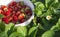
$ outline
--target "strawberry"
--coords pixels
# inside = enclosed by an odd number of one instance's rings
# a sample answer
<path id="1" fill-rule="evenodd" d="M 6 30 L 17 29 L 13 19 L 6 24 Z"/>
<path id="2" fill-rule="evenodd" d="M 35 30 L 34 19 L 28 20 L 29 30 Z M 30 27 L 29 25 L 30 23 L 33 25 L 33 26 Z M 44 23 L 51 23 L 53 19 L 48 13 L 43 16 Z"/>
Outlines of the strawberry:
<path id="1" fill-rule="evenodd" d="M 28 15 L 32 15 L 31 10 L 27 10 L 26 13 Z"/>
<path id="2" fill-rule="evenodd" d="M 15 21 L 19 20 L 18 19 L 17 16 L 14 16 L 13 19 Z"/>
<path id="3" fill-rule="evenodd" d="M 11 2 L 8 6 L 8 7 L 12 7 L 13 5 Z"/>
<path id="4" fill-rule="evenodd" d="M 14 2 L 11 3 L 14 5 L 16 5 L 18 3 L 14 1 Z"/>
<path id="5" fill-rule="evenodd" d="M 9 17 L 9 21 L 12 21 L 13 17 Z"/>
<path id="6" fill-rule="evenodd" d="M 8 18 L 4 18 L 2 19 L 7 25 L 9 23 L 9 19 Z"/>
<path id="7" fill-rule="evenodd" d="M 1 14 L 5 15 L 5 12 L 1 12 Z"/>
<path id="8" fill-rule="evenodd" d="M 19 20 L 21 20 L 25 18 L 25 14 L 23 13 L 21 13 L 18 17 Z"/>
<path id="9" fill-rule="evenodd" d="M 12 11 L 12 8 L 8 8 L 9 11 Z"/>
<path id="10" fill-rule="evenodd" d="M 7 6 L 2 6 L 2 8 L 4 11 L 8 11 L 8 10 Z"/>
<path id="11" fill-rule="evenodd" d="M 25 20 L 26 22 L 26 19 L 22 19 L 23 20 L 20 20 L 22 24 Z"/>
<path id="12" fill-rule="evenodd" d="M 10 11 L 6 11 L 5 14 L 6 16 L 10 16 Z"/>
<path id="13" fill-rule="evenodd" d="M 14 9 L 16 11 L 19 9 L 15 6 Z"/>
<path id="14" fill-rule="evenodd" d="M 18 15 L 22 13 L 19 11 L 17 11 L 16 15 L 18 16 Z"/>
<path id="15" fill-rule="evenodd" d="M 13 10 L 12 15 L 15 15 L 17 13 L 14 11 Z"/>
<path id="16" fill-rule="evenodd" d="M 2 9 L 7 8 L 7 6 L 2 5 L 1 7 Z"/>

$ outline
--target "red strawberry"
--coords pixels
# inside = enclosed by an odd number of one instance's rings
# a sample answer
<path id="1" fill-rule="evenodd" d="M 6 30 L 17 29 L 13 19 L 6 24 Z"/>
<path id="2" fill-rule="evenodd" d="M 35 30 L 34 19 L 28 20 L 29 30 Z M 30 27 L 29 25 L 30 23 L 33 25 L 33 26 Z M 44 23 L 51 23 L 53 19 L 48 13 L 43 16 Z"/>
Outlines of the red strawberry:
<path id="1" fill-rule="evenodd" d="M 14 6 L 14 10 L 17 11 L 18 10 L 17 6 Z"/>
<path id="2" fill-rule="evenodd" d="M 20 20 L 22 24 L 25 20 L 26 22 L 26 19 L 22 19 L 23 20 Z"/>
<path id="3" fill-rule="evenodd" d="M 3 18 L 3 20 L 7 25 L 9 23 L 9 19 L 7 18 Z"/>
<path id="4" fill-rule="evenodd" d="M 13 23 L 15 24 L 17 21 L 12 20 Z"/>
<path id="5" fill-rule="evenodd" d="M 10 11 L 6 11 L 5 14 L 6 16 L 10 16 Z"/>
<path id="6" fill-rule="evenodd" d="M 15 15 L 17 13 L 14 11 L 13 10 L 12 15 Z"/>
<path id="7" fill-rule="evenodd" d="M 7 8 L 7 6 L 2 5 L 1 7 L 2 9 Z"/>
<path id="8" fill-rule="evenodd" d="M 9 21 L 12 21 L 13 17 L 9 17 Z"/>
<path id="9" fill-rule="evenodd" d="M 16 5 L 18 3 L 14 1 L 14 2 L 11 3 L 14 5 Z"/>
<path id="10" fill-rule="evenodd" d="M 16 15 L 18 16 L 18 15 L 22 13 L 19 11 L 17 11 Z"/>
<path id="11" fill-rule="evenodd" d="M 20 20 L 24 19 L 25 15 L 24 13 L 23 13 L 19 15 L 18 18 Z"/>
<path id="12" fill-rule="evenodd" d="M 28 15 L 32 15 L 31 10 L 27 10 L 26 13 Z"/>
<path id="13" fill-rule="evenodd" d="M 8 8 L 9 11 L 12 11 L 12 8 Z"/>
<path id="14" fill-rule="evenodd" d="M 8 7 L 12 7 L 13 5 L 11 2 L 8 6 Z"/>
<path id="15" fill-rule="evenodd" d="M 17 16 L 14 16 L 13 19 L 15 21 L 19 20 L 18 19 Z"/>

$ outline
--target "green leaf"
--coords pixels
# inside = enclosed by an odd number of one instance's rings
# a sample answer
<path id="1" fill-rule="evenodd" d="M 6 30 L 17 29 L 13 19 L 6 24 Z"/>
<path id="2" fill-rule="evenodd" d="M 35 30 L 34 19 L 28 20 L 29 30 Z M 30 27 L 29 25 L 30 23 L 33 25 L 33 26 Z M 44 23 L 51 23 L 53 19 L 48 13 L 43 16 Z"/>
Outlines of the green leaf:
<path id="1" fill-rule="evenodd" d="M 49 15 L 51 16 L 53 14 L 53 10 L 52 12 L 49 8 L 46 12 L 41 15 L 41 17 L 45 17 Z"/>
<path id="2" fill-rule="evenodd" d="M 60 30 L 60 18 L 57 23 L 55 23 L 57 24 L 53 26 L 52 25 L 51 30 L 58 31 Z"/>
<path id="3" fill-rule="evenodd" d="M 38 2 L 34 3 L 34 4 L 39 12 L 41 9 L 43 12 L 44 8 L 45 8 L 43 3 L 41 2 Z"/>
<path id="4" fill-rule="evenodd" d="M 21 34 L 17 32 L 13 32 L 9 37 L 25 37 L 21 35 L 19 35 Z"/>
<path id="5" fill-rule="evenodd" d="M 35 0 L 30 0 L 34 3 L 37 1 Z"/>
<path id="6" fill-rule="evenodd" d="M 29 30 L 28 37 L 36 37 L 36 34 L 38 30 L 37 27 L 33 27 Z"/>
<path id="7" fill-rule="evenodd" d="M 9 24 L 5 26 L 5 30 L 7 33 L 8 29 L 9 31 L 11 27 L 15 25 L 13 23 L 9 23 Z"/>
<path id="8" fill-rule="evenodd" d="M 0 37 L 7 37 L 7 34 L 5 32 L 1 32 L 0 35 Z"/>
<path id="9" fill-rule="evenodd" d="M 60 9 L 60 3 L 59 2 L 54 4 L 51 6 L 55 9 Z"/>
<path id="10" fill-rule="evenodd" d="M 3 16 L 4 15 L 0 14 L 0 18 L 3 18 Z"/>
<path id="11" fill-rule="evenodd" d="M 28 35 L 27 34 L 27 28 L 24 26 L 21 26 L 17 27 L 17 32 L 24 36 Z"/>
<path id="12" fill-rule="evenodd" d="M 51 30 L 56 31 L 60 30 L 59 29 L 56 25 L 54 26 L 52 26 Z"/>
<path id="13" fill-rule="evenodd" d="M 6 31 L 5 30 L 5 26 L 4 22 L 0 22 L 0 32 Z"/>
<path id="14" fill-rule="evenodd" d="M 40 29 L 45 30 L 41 24 L 39 23 L 38 22 L 39 28 Z"/>
<path id="15" fill-rule="evenodd" d="M 38 10 L 37 15 L 39 18 L 41 14 L 42 16 L 42 11 L 39 11 Z"/>
<path id="16" fill-rule="evenodd" d="M 49 6 L 51 3 L 50 4 L 51 0 L 45 0 L 45 3 L 46 7 L 50 7 Z"/>
<path id="17" fill-rule="evenodd" d="M 46 7 L 51 7 L 49 6 L 53 5 L 59 1 L 57 0 L 45 0 L 45 3 Z"/>
<path id="18" fill-rule="evenodd" d="M 50 30 L 45 32 L 44 32 L 41 37 L 54 37 L 55 33 L 56 32 Z"/>

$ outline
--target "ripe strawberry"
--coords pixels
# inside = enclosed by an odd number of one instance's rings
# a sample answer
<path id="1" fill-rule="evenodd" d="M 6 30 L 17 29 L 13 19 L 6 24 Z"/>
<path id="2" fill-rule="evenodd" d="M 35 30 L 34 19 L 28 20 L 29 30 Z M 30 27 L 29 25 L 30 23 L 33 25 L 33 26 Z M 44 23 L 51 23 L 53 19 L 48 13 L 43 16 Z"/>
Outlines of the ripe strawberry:
<path id="1" fill-rule="evenodd" d="M 14 11 L 13 10 L 12 15 L 15 15 L 17 13 Z"/>
<path id="2" fill-rule="evenodd" d="M 19 9 L 15 6 L 14 9 L 16 11 Z"/>
<path id="3" fill-rule="evenodd" d="M 7 6 L 2 5 L 1 7 L 2 9 L 7 8 Z"/>
<path id="4" fill-rule="evenodd" d="M 12 11 L 12 8 L 8 8 L 9 11 Z"/>
<path id="5" fill-rule="evenodd" d="M 7 25 L 9 23 L 9 19 L 8 18 L 4 18 L 2 19 Z"/>
<path id="6" fill-rule="evenodd" d="M 15 21 L 19 20 L 18 19 L 17 16 L 14 16 L 13 19 Z"/>
<path id="7" fill-rule="evenodd" d="M 13 5 L 11 2 L 8 6 L 8 7 L 12 7 Z"/>
<path id="8" fill-rule="evenodd" d="M 22 24 L 25 20 L 26 22 L 26 19 L 22 19 L 23 20 L 20 20 Z"/>
<path id="9" fill-rule="evenodd" d="M 5 15 L 5 12 L 0 13 L 4 15 Z"/>
<path id="10" fill-rule="evenodd" d="M 6 16 L 10 16 L 10 11 L 6 11 L 5 14 Z"/>
<path id="11" fill-rule="evenodd" d="M 22 13 L 19 11 L 17 11 L 16 15 L 18 16 L 18 15 Z"/>
<path id="12" fill-rule="evenodd" d="M 18 18 L 20 20 L 24 19 L 25 18 L 25 14 L 23 13 L 19 15 Z"/>
<path id="13" fill-rule="evenodd" d="M 9 17 L 9 21 L 12 21 L 13 17 Z"/>
<path id="14" fill-rule="evenodd" d="M 13 23 L 15 24 L 17 21 L 12 20 Z"/>
<path id="15" fill-rule="evenodd" d="M 18 3 L 14 1 L 14 2 L 11 3 L 14 5 L 16 5 Z"/>
<path id="16" fill-rule="evenodd" d="M 28 15 L 32 15 L 31 10 L 27 10 L 26 13 Z"/>

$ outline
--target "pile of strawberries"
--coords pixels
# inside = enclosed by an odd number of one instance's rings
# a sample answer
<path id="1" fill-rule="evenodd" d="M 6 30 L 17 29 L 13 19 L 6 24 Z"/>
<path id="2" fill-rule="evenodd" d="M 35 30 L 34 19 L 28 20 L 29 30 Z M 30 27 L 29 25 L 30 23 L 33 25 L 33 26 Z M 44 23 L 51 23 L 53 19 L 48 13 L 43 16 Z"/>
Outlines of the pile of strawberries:
<path id="1" fill-rule="evenodd" d="M 7 24 L 9 24 L 11 22 L 15 23 L 13 24 L 21 23 L 25 22 L 27 20 L 31 17 L 32 13 L 32 12 L 29 6 L 26 5 L 22 2 L 16 2 L 14 1 L 8 4 L 8 6 L 2 5 L 1 4 L 0 10 L 0 14 L 4 15 L 3 16 L 2 21 L 6 23 Z"/>

